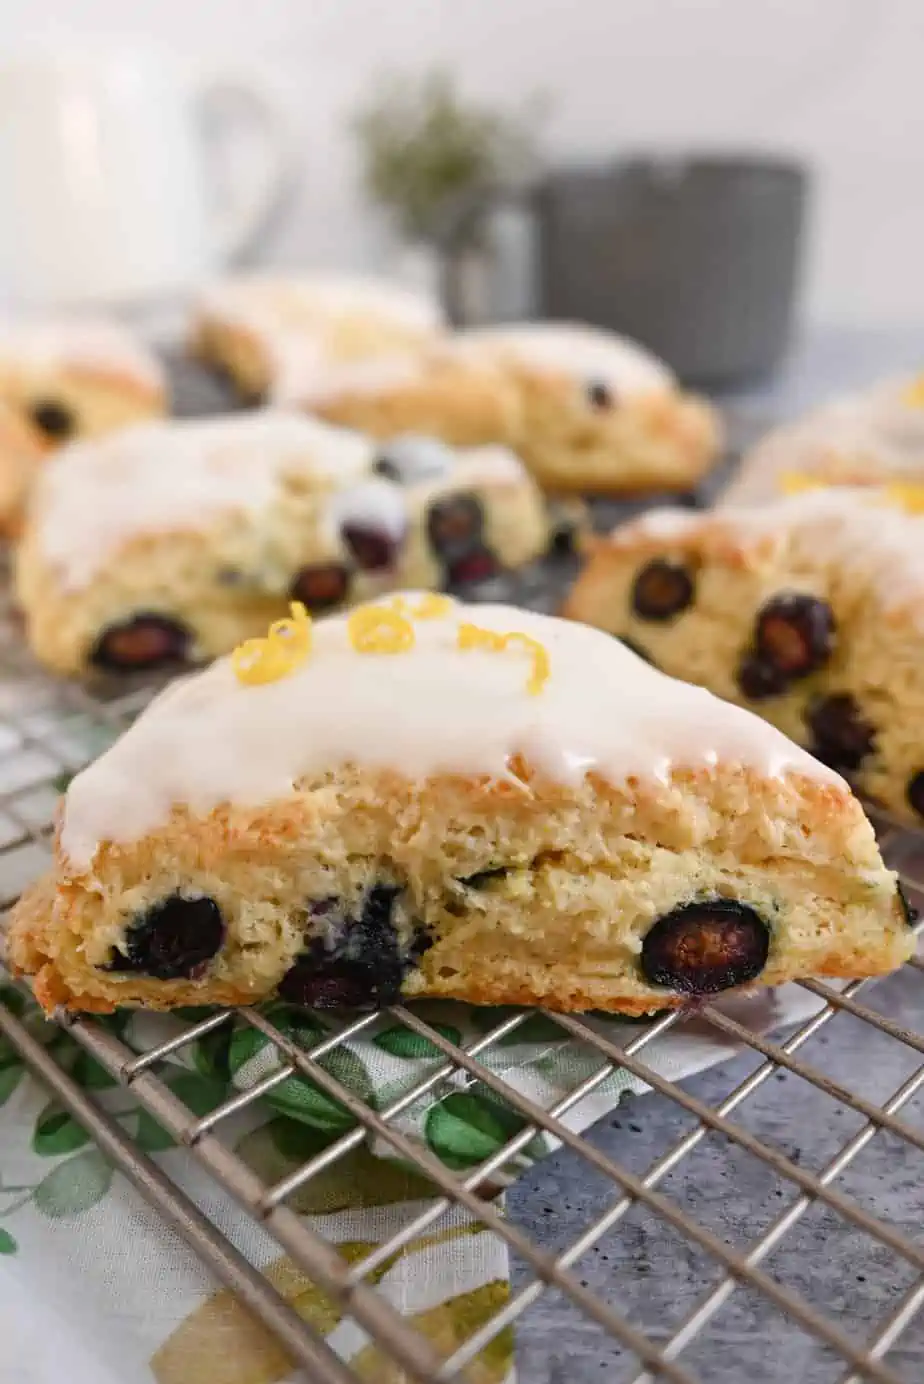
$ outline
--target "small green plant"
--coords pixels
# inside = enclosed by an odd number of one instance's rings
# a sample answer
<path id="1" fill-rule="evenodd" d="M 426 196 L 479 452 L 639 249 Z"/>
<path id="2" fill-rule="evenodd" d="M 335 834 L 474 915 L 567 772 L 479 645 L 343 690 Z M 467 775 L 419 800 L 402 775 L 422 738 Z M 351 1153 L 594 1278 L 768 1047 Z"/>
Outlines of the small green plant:
<path id="1" fill-rule="evenodd" d="M 517 113 L 498 112 L 463 98 L 451 74 L 438 69 L 415 81 L 396 76 L 384 80 L 376 94 L 355 116 L 352 125 L 361 145 L 363 182 L 367 195 L 390 212 L 403 235 L 410 240 L 434 242 L 445 236 L 455 213 L 494 187 L 524 182 L 539 164 L 538 129 L 546 109 L 544 98 L 534 97 Z"/>

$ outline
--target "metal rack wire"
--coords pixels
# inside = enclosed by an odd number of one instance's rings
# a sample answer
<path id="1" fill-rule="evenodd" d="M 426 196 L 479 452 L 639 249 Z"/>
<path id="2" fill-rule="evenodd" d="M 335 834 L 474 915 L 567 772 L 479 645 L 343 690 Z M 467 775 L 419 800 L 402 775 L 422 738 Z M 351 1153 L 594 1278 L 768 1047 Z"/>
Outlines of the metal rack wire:
<path id="1" fill-rule="evenodd" d="M 638 1028 L 632 1041 L 620 1047 L 579 1016 L 548 1015 L 566 1038 L 579 1040 L 599 1065 L 547 1110 L 511 1086 L 484 1058 L 528 1018 L 513 1012 L 465 1047 L 402 1005 L 389 1010 L 395 1020 L 428 1041 L 443 1059 L 422 1081 L 383 1109 L 372 1109 L 320 1062 L 375 1021 L 373 1016 L 355 1017 L 304 1050 L 262 1014 L 250 1010 L 238 1017 L 277 1046 L 281 1064 L 248 1091 L 237 1094 L 203 1116 L 192 1111 L 164 1080 L 166 1059 L 232 1021 L 224 1011 L 190 1023 L 175 1038 L 139 1055 L 93 1018 L 61 1019 L 71 1034 L 239 1204 L 243 1213 L 258 1219 L 283 1250 L 417 1384 L 461 1382 L 496 1335 L 524 1318 L 543 1295 L 556 1292 L 601 1333 L 623 1347 L 621 1380 L 687 1383 L 710 1378 L 690 1366 L 688 1352 L 737 1294 L 754 1293 L 828 1351 L 832 1381 L 908 1384 L 919 1375 L 905 1373 L 891 1352 L 924 1306 L 924 1244 L 836 1184 L 863 1153 L 887 1160 L 897 1140 L 906 1152 L 924 1154 L 924 1126 L 914 1122 L 913 1100 L 924 1085 L 924 1036 L 876 1009 L 864 981 L 844 988 L 806 981 L 821 1007 L 784 1040 L 761 1037 L 712 1004 L 698 1010 L 698 1018 L 754 1056 L 758 1065 L 722 1100 L 712 1105 L 654 1071 L 647 1057 L 652 1042 L 684 1019 L 673 1013 Z M 0 835 L 0 902 L 5 908 L 48 856 L 58 782 L 131 721 L 152 694 L 150 686 L 85 688 L 52 682 L 37 671 L 17 638 L 14 614 L 0 608 Z M 0 1031 L 135 1186 L 280 1342 L 311 1380 L 347 1384 L 357 1378 L 314 1330 L 31 1035 L 13 1012 L 0 1004 Z M 510 1299 L 445 1359 L 375 1288 L 375 1270 L 453 1207 L 463 1207 L 505 1243 L 522 1272 Z M 433 1184 L 435 1200 L 361 1261 L 349 1263 L 291 1207 L 292 1196 L 371 1136 L 383 1142 Z M 713 1267 L 712 1283 L 668 1329 L 656 1335 L 579 1277 L 578 1261 L 640 1208 L 663 1223 Z M 867 1237 L 909 1280 L 888 1312 L 865 1338 L 805 1292 L 787 1285 L 767 1264 L 811 1209 L 821 1206 L 844 1230 Z M 608 1204 L 572 1241 L 553 1252 L 541 1247 L 505 1215 L 497 1203 L 498 1173 L 539 1131 L 550 1133 L 609 1186 Z M 301 1166 L 272 1183 L 259 1176 L 221 1137 L 228 1121 L 295 1074 L 302 1074 L 348 1112 L 353 1126 Z M 784 1205 L 760 1233 L 731 1246 L 663 1187 L 703 1142 L 719 1136 L 757 1160 L 783 1188 Z M 459 1073 L 483 1085 L 526 1122 L 501 1149 L 465 1175 L 453 1171 L 402 1133 L 396 1117 L 427 1095 L 435 1099 Z M 566 1113 L 618 1069 L 628 1070 L 689 1117 L 685 1131 L 640 1172 L 567 1126 Z M 794 1074 L 821 1101 L 836 1101 L 859 1119 L 849 1138 L 815 1172 L 749 1130 L 742 1111 L 778 1072 Z M 912 1068 L 896 1088 L 868 1096 L 835 1080 L 802 1053 L 836 1017 L 845 1015 L 904 1052 Z M 906 833 L 885 825 L 881 844 L 902 871 L 911 903 L 924 903 L 924 865 L 909 863 L 924 850 Z"/>

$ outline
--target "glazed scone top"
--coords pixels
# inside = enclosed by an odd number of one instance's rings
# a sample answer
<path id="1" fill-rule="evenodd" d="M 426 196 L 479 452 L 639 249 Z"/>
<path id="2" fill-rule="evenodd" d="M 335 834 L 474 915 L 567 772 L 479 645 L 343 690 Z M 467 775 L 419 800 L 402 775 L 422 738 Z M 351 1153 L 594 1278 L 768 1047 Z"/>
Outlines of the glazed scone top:
<path id="1" fill-rule="evenodd" d="M 64 448 L 51 459 L 40 478 L 32 513 L 32 530 L 43 557 L 55 568 L 64 589 L 77 589 L 87 584 L 106 561 L 131 538 L 145 532 L 195 529 L 227 511 L 256 512 L 272 503 L 283 475 L 295 472 L 327 477 L 344 484 L 369 473 L 374 455 L 373 442 L 362 436 L 292 412 L 263 410 L 220 418 L 150 421 Z"/>
<path id="2" fill-rule="evenodd" d="M 604 384 L 618 398 L 643 393 L 664 393 L 677 387 L 674 375 L 662 361 L 628 338 L 580 324 L 539 322 L 469 329 L 437 341 L 424 350 L 402 350 L 358 361 L 326 362 L 316 344 L 281 338 L 277 342 L 273 398 L 280 403 L 298 403 L 309 407 L 346 394 L 374 396 L 425 380 L 431 368 L 454 363 L 502 373 L 509 360 L 540 374 L 573 379 L 581 385 Z"/>
<path id="3" fill-rule="evenodd" d="M 451 349 L 475 357 L 508 356 L 535 370 L 571 376 L 585 383 L 601 383 L 610 387 L 617 396 L 649 392 L 663 392 L 675 388 L 675 377 L 667 365 L 639 344 L 626 337 L 584 324 L 563 322 L 535 322 L 465 330 L 453 338 Z"/>
<path id="4" fill-rule="evenodd" d="M 924 624 L 924 515 L 908 513 L 876 487 L 842 487 L 809 490 L 756 505 L 731 505 L 703 515 L 680 509 L 658 509 L 613 531 L 610 540 L 615 547 L 632 543 L 637 536 L 679 543 L 707 535 L 725 539 L 731 548 L 746 548 L 752 543 L 771 541 L 807 563 L 821 567 L 842 567 L 875 591 L 883 610 L 907 609 L 912 617 Z"/>
<path id="5" fill-rule="evenodd" d="M 881 468 L 889 473 L 918 472 L 924 468 L 924 392 L 920 378 L 905 378 L 883 381 L 870 388 L 830 400 L 808 414 L 771 431 L 753 448 L 737 481 L 729 488 L 729 498 L 736 503 L 777 493 L 786 474 L 813 473 L 831 465 Z"/>
<path id="6" fill-rule="evenodd" d="M 233 656 L 169 687 L 110 750 L 73 780 L 65 797 L 60 846 L 74 870 L 88 870 L 100 842 L 132 842 L 166 822 L 174 805 L 202 815 L 223 803 L 253 807 L 286 797 L 300 777 L 352 764 L 368 768 L 391 768 L 414 781 L 442 772 L 513 780 L 509 761 L 519 754 L 556 781 L 575 785 L 591 770 L 617 783 L 633 776 L 665 782 L 673 769 L 742 764 L 770 777 L 793 771 L 841 787 L 843 782 L 768 724 L 696 687 L 662 675 L 609 636 L 586 626 L 501 605 L 470 606 L 443 599 L 435 616 L 422 593 L 406 593 L 312 625 L 310 651 L 285 676 L 257 684 L 240 681 Z M 410 626 L 414 645 L 401 652 L 361 652 L 364 624 L 384 609 Z M 500 649 L 460 646 L 465 628 L 521 636 Z"/>
<path id="7" fill-rule="evenodd" d="M 326 319 L 367 315 L 424 334 L 435 331 L 442 325 L 443 317 L 437 302 L 426 295 L 385 279 L 359 276 L 327 275 L 319 273 L 302 275 L 245 275 L 221 281 L 209 287 L 200 300 L 200 310 L 205 314 L 269 336 L 287 328 L 309 327 Z"/>
<path id="8" fill-rule="evenodd" d="M 136 337 L 115 323 L 93 319 L 63 318 L 57 321 L 48 319 L 0 322 L 0 371 L 46 374 L 56 370 L 79 369 L 113 375 L 158 392 L 164 388 L 164 374 L 159 362 Z"/>

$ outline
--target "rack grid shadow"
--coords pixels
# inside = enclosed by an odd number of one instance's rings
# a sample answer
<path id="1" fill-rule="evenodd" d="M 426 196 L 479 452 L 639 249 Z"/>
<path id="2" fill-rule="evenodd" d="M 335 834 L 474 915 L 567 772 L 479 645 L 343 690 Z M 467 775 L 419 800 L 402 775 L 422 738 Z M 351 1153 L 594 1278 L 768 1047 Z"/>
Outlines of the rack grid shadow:
<path id="1" fill-rule="evenodd" d="M 855 982 L 843 988 L 806 981 L 817 1008 L 786 1035 L 761 1036 L 712 1003 L 697 1008 L 697 1019 L 752 1058 L 747 1073 L 720 1099 L 708 1101 L 649 1065 L 650 1045 L 685 1018 L 673 1012 L 637 1027 L 622 1046 L 579 1015 L 546 1015 L 565 1040 L 580 1043 L 588 1059 L 574 1085 L 547 1109 L 511 1085 L 490 1055 L 530 1017 L 510 1011 L 472 1042 L 455 1041 L 413 1009 L 395 1005 L 388 1014 L 427 1043 L 435 1057 L 424 1078 L 387 1104 L 373 1107 L 339 1080 L 329 1056 L 377 1020 L 373 1014 L 327 1025 L 322 1035 L 302 1045 L 261 1011 L 217 1012 L 185 1021 L 170 1039 L 140 1053 L 98 1019 L 61 1016 L 60 1024 L 252 1218 L 259 1221 L 283 1252 L 393 1364 L 388 1378 L 426 1384 L 483 1379 L 483 1354 L 504 1330 L 526 1322 L 538 1301 L 552 1298 L 616 1351 L 608 1380 L 711 1381 L 710 1333 L 739 1302 L 759 1303 L 816 1350 L 820 1380 L 906 1384 L 920 1379 L 924 1352 L 924 1241 L 914 1232 L 921 1215 L 886 1219 L 876 1195 L 847 1192 L 849 1170 L 864 1161 L 867 1190 L 897 1164 L 924 1155 L 924 1108 L 914 1104 L 924 1089 L 924 1036 L 878 1000 L 890 983 Z M 23 648 L 9 607 L 0 611 L 0 900 L 5 909 L 48 861 L 61 783 L 129 724 L 153 694 L 151 684 L 87 687 L 56 682 L 39 672 Z M 12 1007 L 0 1003 L 0 1032 L 107 1156 L 313 1381 L 342 1384 L 359 1378 L 291 1304 L 32 1034 Z M 514 1267 L 512 1292 L 468 1336 L 442 1353 L 376 1289 L 384 1265 L 454 1208 L 469 1214 L 506 1246 Z M 297 1211 L 300 1192 L 372 1139 L 432 1186 L 432 1198 L 396 1233 L 360 1259 L 348 1260 Z M 343 1112 L 342 1133 L 275 1181 L 259 1174 L 223 1136 L 230 1123 L 292 1077 L 306 1078 Z M 499 1195 L 506 1169 L 540 1130 L 562 1144 L 564 1156 L 580 1160 L 596 1190 L 587 1222 L 550 1250 L 504 1212 Z M 410 1138 L 398 1119 L 405 1110 L 476 1082 L 517 1117 L 508 1140 L 477 1166 L 456 1171 Z M 647 1166 L 612 1152 L 612 1141 L 574 1132 L 565 1116 L 616 1071 L 629 1072 L 682 1118 L 667 1124 L 663 1145 Z M 185 1050 L 234 1024 L 260 1035 L 276 1048 L 279 1060 L 251 1089 L 234 1093 L 205 1113 L 191 1109 L 164 1077 Z M 675 1195 L 679 1173 L 719 1142 L 751 1161 L 778 1200 L 758 1217 L 742 1216 L 734 1237 L 717 1232 L 695 1197 Z M 632 1240 L 619 1241 L 640 1214 L 658 1223 L 701 1268 L 700 1289 L 654 1315 L 622 1291 L 633 1270 Z M 783 1138 L 760 1137 L 749 1125 L 747 1112 L 758 1098 L 784 1122 L 787 1096 L 773 1076 L 793 1076 L 801 1085 L 800 1119 L 829 1122 L 833 1132 L 823 1162 L 810 1169 Z M 888 1045 L 898 1061 L 873 1060 L 849 1085 L 828 1070 L 818 1035 L 845 1020 L 864 1029 L 872 1047 Z M 851 1297 L 811 1288 L 838 1238 L 869 1246 L 865 1312 L 856 1310 Z M 914 834 L 885 823 L 879 832 L 884 852 L 901 874 L 912 905 L 924 903 L 924 844 Z M 581 1263 L 605 1242 L 613 1248 L 614 1272 L 605 1290 L 582 1276 Z M 785 1247 L 818 1214 L 825 1232 L 799 1241 L 803 1263 L 798 1288 L 787 1281 Z M 767 1381 L 793 1377 L 783 1356 L 766 1361 Z M 920 959 L 900 975 L 923 995 Z M 839 1129 L 829 1115 L 835 1107 L 850 1116 Z M 874 1292 L 876 1274 L 890 1292 Z"/>

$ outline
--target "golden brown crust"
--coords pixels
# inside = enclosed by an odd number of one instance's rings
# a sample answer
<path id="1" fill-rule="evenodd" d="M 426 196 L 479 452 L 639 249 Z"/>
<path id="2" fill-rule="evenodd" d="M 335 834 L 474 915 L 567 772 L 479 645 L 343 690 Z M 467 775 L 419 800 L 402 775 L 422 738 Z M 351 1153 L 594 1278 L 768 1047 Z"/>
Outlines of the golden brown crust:
<path id="1" fill-rule="evenodd" d="M 836 783 L 796 777 L 768 780 L 732 767 L 677 773 L 669 785 L 641 782 L 618 786 L 592 776 L 577 790 L 548 782 L 521 762 L 511 783 L 443 776 L 415 784 L 396 774 L 345 769 L 298 785 L 292 796 L 256 810 L 222 807 L 201 818 L 177 807 L 169 822 L 135 843 L 101 845 L 90 873 L 75 872 L 57 845 L 55 872 L 26 893 L 11 916 L 8 951 L 14 969 L 36 976 L 36 993 L 47 1008 L 103 1009 L 119 1005 L 246 1004 L 270 997 L 305 945 L 308 900 L 315 898 L 361 899 L 375 882 L 400 885 L 411 917 L 427 929 L 432 944 L 404 982 L 405 995 L 638 1013 L 683 1002 L 681 995 L 648 983 L 638 970 L 639 941 L 655 919 L 685 901 L 718 895 L 743 901 L 773 922 L 774 945 L 760 983 L 773 984 L 803 974 L 864 975 L 892 969 L 908 956 L 910 941 L 891 876 L 881 864 L 871 829 L 854 799 Z M 106 969 L 128 923 L 178 889 L 217 901 L 227 928 L 222 951 L 203 978 L 162 981 Z M 471 894 L 464 881 L 500 863 L 505 871 L 497 883 Z"/>

